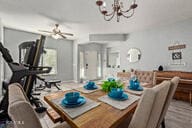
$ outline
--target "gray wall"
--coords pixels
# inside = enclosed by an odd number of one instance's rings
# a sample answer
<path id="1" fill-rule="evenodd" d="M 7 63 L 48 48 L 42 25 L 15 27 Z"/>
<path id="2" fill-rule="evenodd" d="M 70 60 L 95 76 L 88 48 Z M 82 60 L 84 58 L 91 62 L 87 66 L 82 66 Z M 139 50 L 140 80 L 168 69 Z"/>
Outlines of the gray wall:
<path id="1" fill-rule="evenodd" d="M 48 80 L 49 79 L 59 79 L 63 81 L 73 80 L 73 41 L 67 40 L 56 40 L 49 37 L 47 37 L 45 43 L 45 47 L 57 49 L 57 71 L 57 75 L 50 76 L 46 76 Z M 18 45 L 23 42 L 28 41 L 34 41 L 39 38 L 40 38 L 40 35 L 32 33 L 16 30 L 8 28 L 5 28 L 4 31 L 4 39 L 5 45 L 9 50 L 15 62 L 18 62 L 19 58 L 19 54 Z M 10 70 L 6 64 L 5 71 L 5 78 L 9 78 L 11 74 Z"/>
<path id="2" fill-rule="evenodd" d="M 192 71 L 192 19 L 191 19 L 180 22 L 179 22 L 165 26 L 161 26 L 157 28 L 150 29 L 143 31 L 131 33 L 129 35 L 127 41 L 123 42 L 112 42 L 107 44 L 105 48 L 110 47 L 113 49 L 120 51 L 121 67 L 120 69 L 107 69 L 104 64 L 106 71 L 123 70 L 121 69 L 130 70 L 130 68 L 132 68 L 140 70 L 157 70 L 157 69 L 159 65 L 163 65 L 166 70 L 171 70 Z M 182 44 L 186 44 L 186 48 L 182 50 L 183 54 L 183 60 L 181 60 L 187 64 L 185 65 L 170 65 L 171 62 L 172 64 L 171 57 L 171 51 L 167 50 L 169 46 L 174 44 L 175 41 L 179 41 Z M 134 63 L 130 63 L 128 62 L 126 57 L 128 50 L 133 47 L 140 49 L 142 54 L 141 59 L 139 62 Z"/>

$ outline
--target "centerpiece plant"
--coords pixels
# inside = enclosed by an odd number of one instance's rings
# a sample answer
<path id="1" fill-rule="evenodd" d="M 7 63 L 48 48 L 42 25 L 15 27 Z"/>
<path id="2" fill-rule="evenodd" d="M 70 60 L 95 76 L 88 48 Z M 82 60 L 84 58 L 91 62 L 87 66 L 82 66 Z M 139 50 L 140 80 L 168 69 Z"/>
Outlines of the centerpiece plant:
<path id="1" fill-rule="evenodd" d="M 117 80 L 119 81 L 113 80 L 106 80 L 108 81 L 103 81 L 103 84 L 100 86 L 102 86 L 102 90 L 106 92 L 110 92 L 112 88 L 123 88 L 123 83 L 120 82 L 122 81 Z"/>

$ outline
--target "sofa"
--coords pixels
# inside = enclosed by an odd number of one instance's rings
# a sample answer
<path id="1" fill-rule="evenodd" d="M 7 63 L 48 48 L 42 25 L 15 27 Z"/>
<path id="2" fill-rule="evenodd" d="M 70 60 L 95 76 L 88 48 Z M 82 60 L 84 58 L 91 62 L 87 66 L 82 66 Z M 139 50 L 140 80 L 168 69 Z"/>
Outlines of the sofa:
<path id="1" fill-rule="evenodd" d="M 155 72 L 151 71 L 145 71 L 135 70 L 135 74 L 138 79 L 139 80 L 141 85 L 144 87 L 149 87 L 147 88 L 153 87 L 156 83 L 155 77 L 155 75 L 156 77 Z M 131 76 L 131 73 L 129 72 L 118 72 L 117 75 L 118 78 L 124 82 L 127 83 Z"/>

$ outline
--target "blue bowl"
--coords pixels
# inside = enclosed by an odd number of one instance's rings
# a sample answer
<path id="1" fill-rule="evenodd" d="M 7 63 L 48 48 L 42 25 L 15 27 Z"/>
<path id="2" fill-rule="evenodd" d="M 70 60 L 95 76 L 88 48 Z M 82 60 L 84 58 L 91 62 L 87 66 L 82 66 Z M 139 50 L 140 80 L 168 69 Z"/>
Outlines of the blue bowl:
<path id="1" fill-rule="evenodd" d="M 95 82 L 91 81 L 89 81 L 86 85 L 87 88 L 90 89 L 94 88 L 95 84 Z"/>
<path id="2" fill-rule="evenodd" d="M 135 89 L 137 89 L 140 85 L 140 83 L 138 82 L 136 82 L 132 80 L 130 80 L 130 88 Z"/>
<path id="3" fill-rule="evenodd" d="M 78 100 L 80 96 L 80 93 L 78 92 L 70 92 L 65 94 L 65 99 L 66 99 L 68 103 L 76 103 Z"/>
<path id="4" fill-rule="evenodd" d="M 111 97 L 117 98 L 121 98 L 123 94 L 123 89 L 119 88 L 112 88 L 110 92 L 109 92 Z"/>
<path id="5" fill-rule="evenodd" d="M 115 78 L 108 78 L 107 80 L 110 82 L 115 81 Z"/>

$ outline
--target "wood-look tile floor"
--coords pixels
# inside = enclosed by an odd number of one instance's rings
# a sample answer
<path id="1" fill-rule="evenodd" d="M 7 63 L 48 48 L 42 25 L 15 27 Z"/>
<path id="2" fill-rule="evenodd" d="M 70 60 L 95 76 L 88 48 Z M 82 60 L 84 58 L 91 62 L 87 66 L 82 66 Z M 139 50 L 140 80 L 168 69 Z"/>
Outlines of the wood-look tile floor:
<path id="1" fill-rule="evenodd" d="M 172 100 L 165 118 L 166 128 L 192 128 L 192 106 L 190 106 L 190 104 L 186 102 L 176 100 Z"/>
<path id="2" fill-rule="evenodd" d="M 166 128 L 192 128 L 192 107 L 189 103 L 177 100 L 172 100 L 165 118 Z M 39 117 L 42 124 L 43 128 L 52 128 L 56 125 L 58 125 L 58 123 L 56 124 L 53 123 L 50 119 L 46 113 L 42 113 L 44 114 L 39 114 Z M 40 98 L 43 102 L 43 96 L 49 94 L 49 93 L 53 93 L 59 91 L 54 87 L 52 87 L 51 90 L 45 90 L 41 91 L 41 95 Z M 61 86 L 59 87 L 63 90 L 70 90 L 70 88 L 66 86 Z M 49 108 L 49 104 L 48 106 L 44 101 L 45 106 Z M 76 86 L 78 85 L 73 85 Z M 73 86 L 72 84 L 71 86 Z"/>

